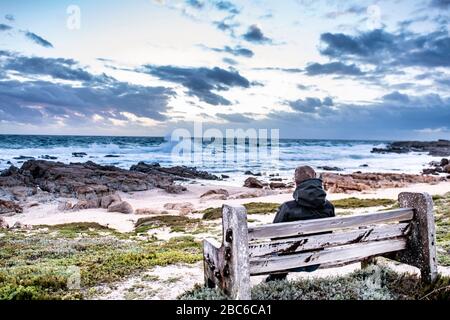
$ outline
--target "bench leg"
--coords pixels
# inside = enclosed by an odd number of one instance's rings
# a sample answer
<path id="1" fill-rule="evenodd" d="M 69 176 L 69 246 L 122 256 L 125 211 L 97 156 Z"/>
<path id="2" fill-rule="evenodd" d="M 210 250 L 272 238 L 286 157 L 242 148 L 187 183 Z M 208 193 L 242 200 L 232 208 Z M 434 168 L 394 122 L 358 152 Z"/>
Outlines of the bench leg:
<path id="1" fill-rule="evenodd" d="M 248 236 L 247 215 L 245 207 L 232 207 L 224 205 L 222 209 L 223 213 L 223 224 L 224 244 L 223 248 L 225 261 L 224 260 L 223 272 L 224 292 L 234 299 L 243 300 L 251 300 L 251 294 L 250 276 L 249 265 L 249 245 Z"/>
<path id="2" fill-rule="evenodd" d="M 437 277 L 436 244 L 435 224 L 432 199 L 430 195 L 426 193 L 405 193 L 399 194 L 399 199 L 400 207 L 405 208 L 414 208 L 415 211 L 413 220 L 411 222 L 411 231 L 408 237 L 407 246 L 405 250 L 395 255 L 394 259 L 404 263 L 412 265 L 420 269 L 422 280 L 427 283 L 431 283 L 435 281 Z"/>

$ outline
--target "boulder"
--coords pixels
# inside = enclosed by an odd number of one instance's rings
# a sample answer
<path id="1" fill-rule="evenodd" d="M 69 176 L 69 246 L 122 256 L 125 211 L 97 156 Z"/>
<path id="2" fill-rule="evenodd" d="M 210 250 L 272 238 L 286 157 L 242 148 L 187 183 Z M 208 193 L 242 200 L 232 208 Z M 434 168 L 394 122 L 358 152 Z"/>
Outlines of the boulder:
<path id="1" fill-rule="evenodd" d="M 244 183 L 244 187 L 251 188 L 257 188 L 262 189 L 266 184 L 257 179 L 253 177 L 250 177 L 246 179 Z"/>
<path id="2" fill-rule="evenodd" d="M 450 173 L 450 164 L 447 165 L 443 167 L 443 172 L 448 173 Z"/>
<path id="3" fill-rule="evenodd" d="M 442 158 L 444 159 L 441 159 L 439 166 L 444 167 L 445 167 L 445 166 L 450 164 L 449 160 L 446 158 Z"/>
<path id="4" fill-rule="evenodd" d="M 113 203 L 108 207 L 107 211 L 110 212 L 117 212 L 127 214 L 131 214 L 134 212 L 133 208 L 129 203 L 125 201 L 122 201 L 117 203 Z"/>
<path id="5" fill-rule="evenodd" d="M 210 198 L 212 196 L 220 195 L 225 197 L 225 199 L 229 196 L 229 192 L 227 190 L 223 189 L 212 189 L 210 190 L 209 190 L 200 196 L 200 198 L 204 198 L 206 197 Z"/>
<path id="6" fill-rule="evenodd" d="M 262 174 L 260 173 L 254 173 L 251 171 L 245 171 L 244 175 L 245 173 L 245 175 L 258 176 L 262 176 Z"/>
<path id="7" fill-rule="evenodd" d="M 0 229 L 8 229 L 9 227 L 9 226 L 4 218 L 0 217 Z"/>
<path id="8" fill-rule="evenodd" d="M 111 195 L 103 196 L 100 200 L 100 207 L 104 209 L 107 209 L 111 204 L 120 202 L 122 201 L 121 197 L 117 194 L 113 194 Z"/>
<path id="9" fill-rule="evenodd" d="M 183 180 L 183 178 L 195 179 L 214 180 L 220 180 L 220 178 L 205 171 L 200 171 L 193 167 L 180 166 L 168 167 L 162 167 L 157 163 L 148 164 L 144 162 L 140 162 L 136 165 L 133 165 L 130 169 L 130 171 L 135 171 L 149 174 L 164 175 L 168 177 L 172 178 L 176 180 Z"/>
<path id="10" fill-rule="evenodd" d="M 282 189 L 287 188 L 287 185 L 285 183 L 281 182 L 271 182 L 269 186 L 270 186 L 271 189 Z"/>
<path id="11" fill-rule="evenodd" d="M 89 200 L 81 200 L 76 204 L 72 207 L 72 210 L 76 211 L 80 210 L 84 210 L 89 209 L 99 208 L 99 199 L 91 199 Z"/>
<path id="12" fill-rule="evenodd" d="M 23 208 L 19 205 L 12 201 L 4 200 L 0 200 L 0 214 L 23 213 Z"/>

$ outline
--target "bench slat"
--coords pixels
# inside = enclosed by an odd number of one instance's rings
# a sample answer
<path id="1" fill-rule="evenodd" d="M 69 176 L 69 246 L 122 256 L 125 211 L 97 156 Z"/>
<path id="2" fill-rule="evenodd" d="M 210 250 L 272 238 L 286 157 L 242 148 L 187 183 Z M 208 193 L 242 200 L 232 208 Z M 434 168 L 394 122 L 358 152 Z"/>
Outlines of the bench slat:
<path id="1" fill-rule="evenodd" d="M 344 246 L 340 247 L 327 248 L 319 251 L 282 256 L 277 256 L 269 258 L 254 258 L 250 260 L 250 275 L 256 275 L 265 274 L 278 271 L 287 270 L 298 267 L 329 263 L 339 263 L 339 261 L 347 261 L 352 260 L 357 261 L 372 256 L 402 250 L 406 248 L 406 239 L 393 239 L 391 240 L 377 241 Z"/>
<path id="2" fill-rule="evenodd" d="M 404 236 L 409 232 L 409 223 L 400 223 L 396 224 L 377 226 L 345 232 L 328 234 L 307 236 L 280 240 L 276 240 L 268 242 L 253 243 L 249 246 L 251 258 L 261 256 L 277 253 L 291 253 L 322 248 L 365 242 L 389 239 Z"/>
<path id="3" fill-rule="evenodd" d="M 264 225 L 251 228 L 248 229 L 249 237 L 249 241 L 267 238 L 272 238 L 291 237 L 309 234 L 329 231 L 333 231 L 346 228 L 365 226 L 375 224 L 403 221 L 411 221 L 414 215 L 414 210 L 409 208 L 404 208 L 395 210 L 366 214 L 356 215 L 345 217 L 337 217 L 312 220 L 308 220 L 296 222 L 290 222 Z"/>

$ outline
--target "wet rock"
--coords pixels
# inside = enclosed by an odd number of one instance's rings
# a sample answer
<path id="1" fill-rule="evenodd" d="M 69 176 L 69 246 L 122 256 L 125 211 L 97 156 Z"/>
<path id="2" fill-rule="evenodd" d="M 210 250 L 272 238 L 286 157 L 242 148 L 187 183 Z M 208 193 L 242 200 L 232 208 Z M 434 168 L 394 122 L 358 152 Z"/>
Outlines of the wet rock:
<path id="1" fill-rule="evenodd" d="M 148 164 L 140 161 L 137 165 L 133 165 L 130 169 L 130 171 L 135 171 L 150 174 L 161 175 L 165 175 L 172 178 L 176 180 L 181 180 L 184 178 L 193 179 L 216 180 L 220 180 L 220 178 L 205 171 L 200 171 L 193 167 L 180 166 L 170 167 L 161 167 L 158 163 Z"/>
<path id="2" fill-rule="evenodd" d="M 343 169 L 338 167 L 325 166 L 322 166 L 318 167 L 318 169 L 326 171 L 343 171 Z"/>
<path id="3" fill-rule="evenodd" d="M 103 196 L 100 200 L 100 207 L 104 209 L 107 209 L 110 205 L 114 203 L 118 203 L 122 201 L 121 197 L 117 194 L 113 194 L 111 195 Z"/>
<path id="4" fill-rule="evenodd" d="M 226 179 L 230 178 L 230 176 L 223 174 L 221 175 L 222 179 Z"/>
<path id="5" fill-rule="evenodd" d="M 281 182 L 282 180 L 282 178 L 270 178 L 270 181 Z"/>
<path id="6" fill-rule="evenodd" d="M 365 168 L 370 166 L 367 164 L 363 164 L 359 166 L 362 168 Z"/>
<path id="7" fill-rule="evenodd" d="M 21 156 L 23 155 L 17 157 L 13 157 L 13 159 L 18 160 L 31 160 L 35 159 L 34 157 L 30 156 Z"/>
<path id="8" fill-rule="evenodd" d="M 443 168 L 443 172 L 448 173 L 450 173 L 450 164 L 449 164 L 444 167 Z"/>
<path id="9" fill-rule="evenodd" d="M 254 173 L 251 171 L 245 171 L 244 175 L 245 173 L 245 175 L 258 176 L 262 176 L 262 174 L 260 173 Z"/>
<path id="10" fill-rule="evenodd" d="M 0 214 L 23 213 L 23 208 L 18 204 L 14 203 L 16 202 L 5 200 L 1 200 L 0 198 Z"/>
<path id="11" fill-rule="evenodd" d="M 443 158 L 443 160 L 442 158 L 439 165 L 442 167 L 446 167 L 445 166 L 450 164 L 449 160 L 447 158 Z"/>
<path id="12" fill-rule="evenodd" d="M 82 158 L 88 155 L 86 154 L 88 153 L 80 152 L 75 152 L 71 154 L 73 155 L 71 156 L 78 158 Z"/>
<path id="13" fill-rule="evenodd" d="M 398 153 L 421 152 L 428 152 L 429 155 L 434 156 L 441 156 L 443 157 L 450 156 L 450 140 L 439 140 L 437 141 L 401 141 L 395 142 L 388 144 L 386 148 L 373 148 L 371 152 L 374 153 Z"/>
<path id="14" fill-rule="evenodd" d="M 133 208 L 129 203 L 125 201 L 122 201 L 117 203 L 113 203 L 108 207 L 107 211 L 110 212 L 117 212 L 127 214 L 131 214 L 134 212 Z"/>
<path id="15" fill-rule="evenodd" d="M 108 158 L 118 158 L 121 156 L 117 155 L 106 155 L 103 157 Z"/>
<path id="16" fill-rule="evenodd" d="M 267 185 L 259 180 L 253 177 L 250 177 L 246 179 L 244 183 L 244 187 L 251 188 L 262 188 Z"/>
<path id="17" fill-rule="evenodd" d="M 55 156 L 45 155 L 43 155 L 39 157 L 40 159 L 47 160 L 56 160 L 59 158 Z"/>

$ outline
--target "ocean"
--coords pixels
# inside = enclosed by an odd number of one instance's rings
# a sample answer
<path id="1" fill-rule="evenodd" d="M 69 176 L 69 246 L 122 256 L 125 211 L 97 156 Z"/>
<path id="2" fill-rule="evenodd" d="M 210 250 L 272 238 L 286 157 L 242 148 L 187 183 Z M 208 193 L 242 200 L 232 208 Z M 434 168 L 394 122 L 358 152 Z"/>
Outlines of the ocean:
<path id="1" fill-rule="evenodd" d="M 316 168 L 322 166 L 339 167 L 345 172 L 352 172 L 356 171 L 371 172 L 420 173 L 424 166 L 437 158 L 421 153 L 399 154 L 376 154 L 369 152 L 375 147 L 380 148 L 385 146 L 390 141 L 340 140 L 326 140 L 280 139 L 278 147 L 269 145 L 268 151 L 261 152 L 265 145 L 255 146 L 250 153 L 249 143 L 238 145 L 231 143 L 224 143 L 211 149 L 211 143 L 194 141 L 194 149 L 186 152 L 182 155 L 174 155 L 173 150 L 179 144 L 164 137 L 125 137 L 79 136 L 0 135 L 0 170 L 4 170 L 12 164 L 18 167 L 25 161 L 24 157 L 32 157 L 36 159 L 41 159 L 47 156 L 57 158 L 50 161 L 60 161 L 66 163 L 92 161 L 99 164 L 112 165 L 127 169 L 131 166 L 141 161 L 149 163 L 157 162 L 164 166 L 183 165 L 194 166 L 198 168 L 218 175 L 243 176 L 245 171 L 250 170 L 255 173 L 278 173 L 282 176 L 292 175 L 292 170 L 299 165 L 309 165 Z M 75 157 L 72 153 L 85 153 L 84 157 Z M 196 161 L 191 161 L 195 157 Z"/>

